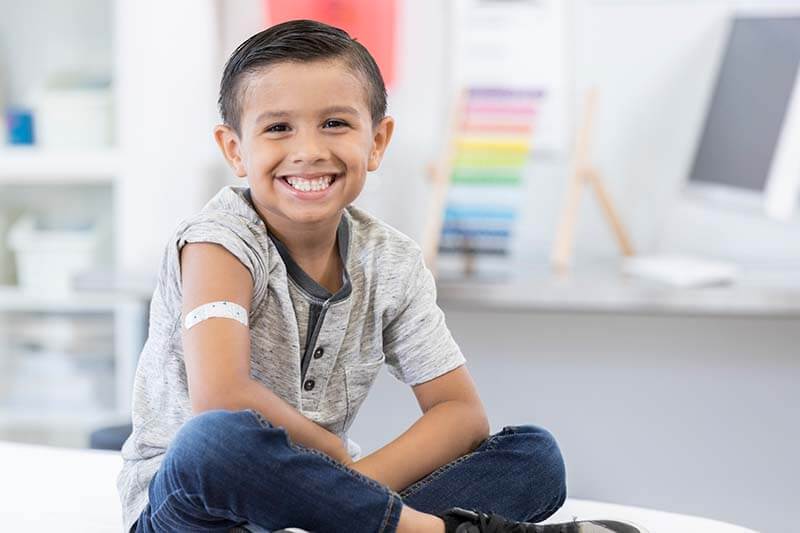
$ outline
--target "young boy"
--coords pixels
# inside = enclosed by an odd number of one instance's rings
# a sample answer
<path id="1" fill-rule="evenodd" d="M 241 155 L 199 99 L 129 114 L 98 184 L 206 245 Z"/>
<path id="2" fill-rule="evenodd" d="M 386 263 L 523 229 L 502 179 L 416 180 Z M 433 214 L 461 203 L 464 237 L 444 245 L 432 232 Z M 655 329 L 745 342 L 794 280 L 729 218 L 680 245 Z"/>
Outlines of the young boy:
<path id="1" fill-rule="evenodd" d="M 532 426 L 508 427 L 490 437 L 488 420 L 462 357 L 436 304 L 434 282 L 416 243 L 351 204 L 361 192 L 367 172 L 377 169 L 391 138 L 395 121 L 386 115 L 386 93 L 379 70 L 366 49 L 340 30 L 312 21 L 294 21 L 268 28 L 240 45 L 225 66 L 219 100 L 223 123 L 214 130 L 215 138 L 231 168 L 249 187 L 225 187 L 195 216 L 183 222 L 166 249 L 152 303 L 149 335 L 136 372 L 133 414 L 134 431 L 123 447 L 124 466 L 118 480 L 126 531 L 224 531 L 240 526 L 259 531 L 295 526 L 312 531 L 381 532 L 546 531 L 510 520 L 540 521 L 555 512 L 565 500 L 565 469 L 557 444 L 548 431 Z M 346 434 L 382 365 L 413 389 L 423 414 L 411 428 L 379 450 L 363 458 Z M 509 518 L 452 508 L 490 509 Z M 562 531 L 582 531 L 575 522 Z"/>

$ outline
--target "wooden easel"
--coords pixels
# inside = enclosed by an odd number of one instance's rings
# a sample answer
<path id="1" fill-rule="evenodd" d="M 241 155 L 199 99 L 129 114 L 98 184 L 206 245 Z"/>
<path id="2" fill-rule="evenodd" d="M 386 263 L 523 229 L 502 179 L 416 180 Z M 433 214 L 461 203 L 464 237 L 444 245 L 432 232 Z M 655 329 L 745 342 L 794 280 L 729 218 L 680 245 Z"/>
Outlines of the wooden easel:
<path id="1" fill-rule="evenodd" d="M 593 88 L 588 92 L 584 113 L 583 123 L 577 137 L 575 157 L 573 164 L 573 171 L 568 188 L 566 202 L 563 209 L 552 252 L 551 262 L 556 273 L 565 273 L 570 267 L 574 238 L 574 233 L 581 196 L 584 185 L 592 186 L 624 256 L 634 256 L 634 251 L 626 231 L 621 222 L 601 179 L 599 172 L 593 166 L 590 160 L 590 140 L 598 96 L 597 88 Z"/>
<path id="2" fill-rule="evenodd" d="M 438 161 L 428 167 L 428 172 L 432 191 L 422 238 L 422 247 L 425 263 L 435 276 L 437 272 L 437 262 L 438 252 L 445 215 L 445 205 L 457 149 L 456 138 L 456 133 L 463 116 L 466 99 L 466 91 L 460 91 L 456 97 L 456 101 L 451 109 L 449 128 L 446 136 L 447 144 L 442 151 L 442 156 Z M 467 269 L 472 263 L 467 260 Z"/>

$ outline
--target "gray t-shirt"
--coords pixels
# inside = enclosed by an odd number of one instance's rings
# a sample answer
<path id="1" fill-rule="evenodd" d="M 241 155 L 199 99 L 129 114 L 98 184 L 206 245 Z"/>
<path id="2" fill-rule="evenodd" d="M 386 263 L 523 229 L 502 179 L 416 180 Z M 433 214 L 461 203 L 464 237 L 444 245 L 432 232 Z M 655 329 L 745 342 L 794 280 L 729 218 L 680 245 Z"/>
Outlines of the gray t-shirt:
<path id="1" fill-rule="evenodd" d="M 337 235 L 340 253 L 345 269 L 342 289 L 332 296 L 310 279 L 290 260 L 284 261 L 280 242 L 274 242 L 250 201 L 247 187 L 225 187 L 195 216 L 181 223 L 167 246 L 150 309 L 149 334 L 138 363 L 133 392 L 133 432 L 122 448 L 124 464 L 117 483 L 122 503 L 125 531 L 129 530 L 148 503 L 148 486 L 177 430 L 192 416 L 181 340 L 181 292 L 179 250 L 188 242 L 208 242 L 222 245 L 250 271 L 254 285 L 249 317 L 251 344 L 251 377 L 264 385 L 311 420 L 341 437 L 351 451 L 355 449 L 346 434 L 384 362 L 392 376 L 411 386 L 436 378 L 464 363 L 464 357 L 445 324 L 444 316 L 437 304 L 433 277 L 424 264 L 420 248 L 408 237 L 356 207 L 346 207 Z"/>

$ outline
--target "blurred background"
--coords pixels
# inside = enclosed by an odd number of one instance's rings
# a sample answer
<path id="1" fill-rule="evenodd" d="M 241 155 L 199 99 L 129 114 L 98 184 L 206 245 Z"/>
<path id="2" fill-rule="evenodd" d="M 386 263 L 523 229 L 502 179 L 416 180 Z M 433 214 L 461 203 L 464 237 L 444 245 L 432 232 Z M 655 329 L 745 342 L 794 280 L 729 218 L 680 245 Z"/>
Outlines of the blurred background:
<path id="1" fill-rule="evenodd" d="M 438 277 L 439 300 L 484 399 L 494 432 L 506 425 L 541 424 L 557 436 L 567 461 L 570 496 L 707 516 L 763 530 L 785 531 L 799 505 L 800 447 L 800 137 L 800 1 L 666 0 L 419 0 L 351 1 L 173 0 L 0 0 L 0 263 L 0 439 L 72 447 L 115 447 L 126 435 L 135 366 L 146 335 L 148 306 L 165 245 L 180 220 L 198 211 L 221 186 L 238 183 L 224 164 L 212 139 L 219 79 L 226 58 L 241 41 L 280 19 L 317 18 L 346 28 L 376 55 L 389 85 L 389 112 L 398 121 L 395 136 L 381 169 L 370 176 L 358 204 L 419 241 Z M 412 392 L 383 373 L 349 435 L 368 452 L 382 446 L 419 417 Z"/>

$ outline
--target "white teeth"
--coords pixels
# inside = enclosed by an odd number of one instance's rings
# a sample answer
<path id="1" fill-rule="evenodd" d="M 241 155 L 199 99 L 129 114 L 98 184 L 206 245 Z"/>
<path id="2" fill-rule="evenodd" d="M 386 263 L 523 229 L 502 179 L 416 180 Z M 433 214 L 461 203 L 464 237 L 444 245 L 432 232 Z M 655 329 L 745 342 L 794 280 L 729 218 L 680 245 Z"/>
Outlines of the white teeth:
<path id="1" fill-rule="evenodd" d="M 314 179 L 306 179 L 292 176 L 286 177 L 286 181 L 294 188 L 304 192 L 324 190 L 328 188 L 333 180 L 332 174 Z"/>

